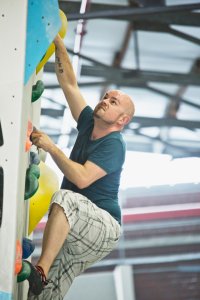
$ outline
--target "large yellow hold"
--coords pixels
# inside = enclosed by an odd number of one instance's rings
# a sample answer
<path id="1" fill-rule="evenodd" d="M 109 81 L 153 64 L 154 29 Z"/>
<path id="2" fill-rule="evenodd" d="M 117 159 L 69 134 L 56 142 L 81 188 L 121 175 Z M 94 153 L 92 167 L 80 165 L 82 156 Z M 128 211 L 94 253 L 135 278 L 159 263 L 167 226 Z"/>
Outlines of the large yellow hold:
<path id="1" fill-rule="evenodd" d="M 57 176 L 54 171 L 43 162 L 41 161 L 39 165 L 40 169 L 39 187 L 36 193 L 33 197 L 30 198 L 29 215 L 29 225 L 28 234 L 30 234 L 35 228 L 44 215 L 47 213 L 51 200 L 52 197 L 55 192 L 59 190 L 59 181 Z"/>
<path id="2" fill-rule="evenodd" d="M 55 47 L 54 43 L 51 43 L 51 44 L 46 52 L 44 56 L 38 65 L 37 64 L 36 70 L 36 74 L 38 74 L 38 73 L 43 67 L 55 51 Z M 68 25 L 66 16 L 62 10 L 59 10 L 60 15 L 61 23 L 62 24 L 60 29 L 59 34 L 62 37 L 60 38 L 64 38 L 66 34 Z"/>

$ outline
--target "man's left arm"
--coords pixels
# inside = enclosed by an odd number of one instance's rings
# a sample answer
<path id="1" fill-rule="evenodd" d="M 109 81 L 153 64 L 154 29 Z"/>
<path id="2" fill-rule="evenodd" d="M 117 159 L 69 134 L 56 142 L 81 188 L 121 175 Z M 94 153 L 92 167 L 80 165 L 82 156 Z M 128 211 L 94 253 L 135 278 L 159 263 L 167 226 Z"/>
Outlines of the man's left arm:
<path id="1" fill-rule="evenodd" d="M 80 189 L 85 188 L 94 182 L 107 174 L 105 170 L 98 166 L 94 163 L 90 161 L 86 161 L 83 165 L 76 162 L 66 157 L 62 150 L 59 149 L 49 137 L 49 136 L 42 132 L 37 130 L 32 132 L 31 138 L 33 142 L 36 146 L 41 148 L 50 154 L 57 165 L 66 178 L 74 184 Z"/>

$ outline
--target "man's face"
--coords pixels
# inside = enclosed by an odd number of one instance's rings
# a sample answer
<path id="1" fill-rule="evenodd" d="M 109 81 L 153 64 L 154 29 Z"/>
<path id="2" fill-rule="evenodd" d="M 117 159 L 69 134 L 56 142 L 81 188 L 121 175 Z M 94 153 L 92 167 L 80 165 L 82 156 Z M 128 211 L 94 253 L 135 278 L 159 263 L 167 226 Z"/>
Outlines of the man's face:
<path id="1" fill-rule="evenodd" d="M 115 90 L 111 90 L 113 91 L 108 91 L 103 98 L 96 106 L 94 110 L 94 117 L 101 119 L 106 123 L 109 124 L 113 124 L 117 122 L 118 120 L 124 113 L 125 112 L 123 99 L 124 95 L 119 91 Z"/>

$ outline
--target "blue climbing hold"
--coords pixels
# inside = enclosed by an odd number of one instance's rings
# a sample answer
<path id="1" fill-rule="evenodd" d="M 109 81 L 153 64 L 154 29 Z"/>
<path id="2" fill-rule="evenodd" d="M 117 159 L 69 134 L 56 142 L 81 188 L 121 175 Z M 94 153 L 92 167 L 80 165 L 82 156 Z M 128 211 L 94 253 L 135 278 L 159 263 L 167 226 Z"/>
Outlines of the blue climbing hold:
<path id="1" fill-rule="evenodd" d="M 33 252 L 35 248 L 35 246 L 32 240 L 27 238 L 23 238 L 22 251 L 22 257 L 23 259 L 27 259 Z"/>

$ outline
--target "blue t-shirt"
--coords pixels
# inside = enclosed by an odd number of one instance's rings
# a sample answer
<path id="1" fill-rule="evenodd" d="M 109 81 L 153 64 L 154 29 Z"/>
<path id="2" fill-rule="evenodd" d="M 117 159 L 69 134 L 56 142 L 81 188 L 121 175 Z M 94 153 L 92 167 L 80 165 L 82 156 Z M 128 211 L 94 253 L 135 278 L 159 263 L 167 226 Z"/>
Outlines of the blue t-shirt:
<path id="1" fill-rule="evenodd" d="M 68 189 L 81 194 L 85 196 L 99 207 L 107 211 L 121 224 L 121 211 L 118 202 L 118 193 L 122 168 L 125 158 L 125 144 L 121 134 L 118 130 L 96 140 L 91 140 L 91 134 L 94 126 L 93 111 L 90 106 L 86 106 L 81 113 L 78 120 L 77 128 L 79 132 L 74 146 L 70 155 L 70 159 L 78 163 L 83 164 L 88 160 L 105 170 L 107 174 L 93 183 L 89 186 L 81 190 L 64 176 L 61 188 L 64 189 Z"/>

